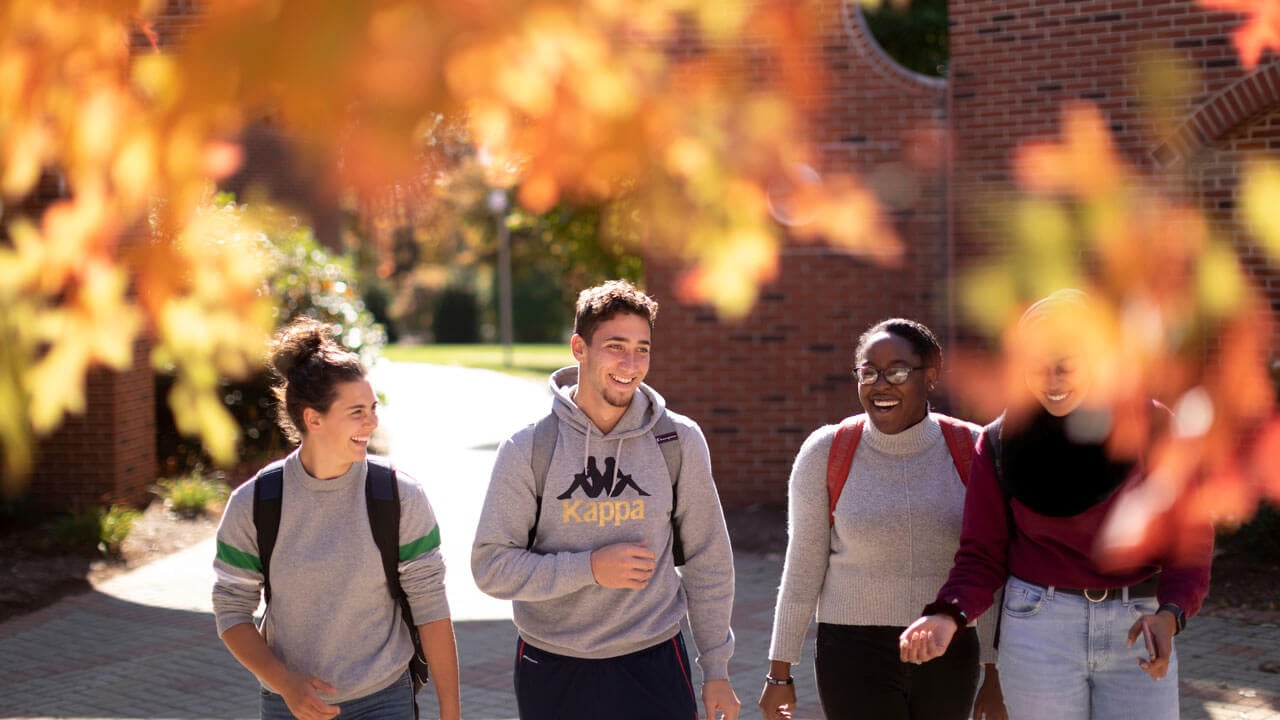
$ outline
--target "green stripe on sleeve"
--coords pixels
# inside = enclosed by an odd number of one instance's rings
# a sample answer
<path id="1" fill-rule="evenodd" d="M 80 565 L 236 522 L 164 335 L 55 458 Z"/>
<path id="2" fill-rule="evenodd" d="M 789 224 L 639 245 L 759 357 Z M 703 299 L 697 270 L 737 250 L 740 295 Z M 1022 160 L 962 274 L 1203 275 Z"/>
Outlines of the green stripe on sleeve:
<path id="1" fill-rule="evenodd" d="M 259 558 L 251 554 L 242 551 L 218 540 L 217 545 L 217 558 L 230 566 L 262 573 L 262 565 Z"/>
<path id="2" fill-rule="evenodd" d="M 440 546 L 440 535 L 438 526 L 432 528 L 430 533 L 415 540 L 399 547 L 399 562 L 405 562 L 413 559 Z"/>

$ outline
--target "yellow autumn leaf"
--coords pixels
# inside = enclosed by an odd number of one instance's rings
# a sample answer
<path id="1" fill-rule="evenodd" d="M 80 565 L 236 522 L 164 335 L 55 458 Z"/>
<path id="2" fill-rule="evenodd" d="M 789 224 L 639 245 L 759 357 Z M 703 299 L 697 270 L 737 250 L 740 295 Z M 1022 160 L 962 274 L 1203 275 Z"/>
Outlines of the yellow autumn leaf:
<path id="1" fill-rule="evenodd" d="M 1209 316 L 1219 318 L 1228 316 L 1234 311 L 1240 308 L 1245 298 L 1245 281 L 1234 253 L 1228 248 L 1216 243 L 1210 245 L 1201 258 L 1197 268 L 1197 292 L 1200 305 Z"/>
<path id="2" fill-rule="evenodd" d="M 1268 252 L 1273 263 L 1280 264 L 1280 164 L 1273 162 L 1256 162 L 1248 166 L 1243 183 L 1242 202 L 1244 215 L 1250 229 L 1263 248 Z"/>
<path id="3" fill-rule="evenodd" d="M 83 338 L 63 335 L 56 343 L 52 344 L 47 353 L 30 367 L 26 373 L 25 386 L 32 389 L 28 413 L 32 426 L 37 433 L 46 434 L 60 425 L 66 413 L 83 413 L 86 407 L 85 390 L 86 373 L 89 368 L 89 351 Z M 59 322 L 57 327 L 64 328 L 68 325 Z"/>
<path id="4" fill-rule="evenodd" d="M 972 269 L 963 276 L 960 283 L 959 302 L 966 316 L 970 318 L 991 337 L 998 337 L 1018 311 L 1020 300 L 1017 281 L 1008 263 L 990 263 Z"/>

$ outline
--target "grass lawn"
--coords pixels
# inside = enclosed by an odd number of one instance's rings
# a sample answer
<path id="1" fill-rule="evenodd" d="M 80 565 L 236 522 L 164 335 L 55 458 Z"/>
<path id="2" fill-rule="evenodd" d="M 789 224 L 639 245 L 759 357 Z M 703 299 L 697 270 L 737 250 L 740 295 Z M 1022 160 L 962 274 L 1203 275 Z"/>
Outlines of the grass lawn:
<path id="1" fill-rule="evenodd" d="M 510 367 L 504 367 L 503 347 L 499 344 L 475 344 L 389 345 L 383 348 L 382 355 L 393 362 L 412 362 L 469 367 L 495 370 L 517 376 L 543 380 L 554 370 L 575 363 L 566 342 L 553 344 L 517 344 L 512 346 L 512 359 Z"/>

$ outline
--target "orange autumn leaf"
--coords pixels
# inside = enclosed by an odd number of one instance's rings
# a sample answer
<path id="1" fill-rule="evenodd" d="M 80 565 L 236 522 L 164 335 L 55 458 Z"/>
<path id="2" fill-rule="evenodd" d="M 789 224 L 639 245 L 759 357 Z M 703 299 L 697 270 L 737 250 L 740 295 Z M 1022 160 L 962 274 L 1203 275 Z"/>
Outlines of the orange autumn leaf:
<path id="1" fill-rule="evenodd" d="M 1211 9 L 1239 13 L 1245 16 L 1243 24 L 1234 32 L 1234 42 L 1242 62 L 1248 70 L 1256 67 L 1263 53 L 1268 50 L 1275 52 L 1280 49 L 1280 3 L 1275 0 L 1199 0 L 1201 5 Z"/>

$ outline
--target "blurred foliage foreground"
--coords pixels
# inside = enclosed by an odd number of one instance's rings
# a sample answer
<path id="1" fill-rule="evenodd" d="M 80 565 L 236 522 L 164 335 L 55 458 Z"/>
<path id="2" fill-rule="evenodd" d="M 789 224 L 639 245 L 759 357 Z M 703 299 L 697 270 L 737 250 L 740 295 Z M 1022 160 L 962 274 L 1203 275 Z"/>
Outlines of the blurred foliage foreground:
<path id="1" fill-rule="evenodd" d="M 256 219 L 210 200 L 210 183 L 237 170 L 243 128 L 265 118 L 298 141 L 333 187 L 369 205 L 390 194 L 431 193 L 429 133 L 440 116 L 466 118 L 471 139 L 486 152 L 489 185 L 513 190 L 522 209 L 541 214 L 563 201 L 618 205 L 640 230 L 622 239 L 684 268 L 678 286 L 684 300 L 708 302 L 738 318 L 752 305 L 758 286 L 775 276 L 780 242 L 819 239 L 887 263 L 901 256 L 872 194 L 851 176 L 813 171 L 820 164 L 802 108 L 821 92 L 819 17 L 830 5 L 820 0 L 705 0 L 490 2 L 415 0 L 288 3 L 248 0 L 201 3 L 201 14 L 172 49 L 131 48 L 130 36 L 160 44 L 152 20 L 170 4 L 154 0 L 0 0 L 0 196 L 7 242 L 0 244 L 0 437 L 8 490 L 31 468 L 33 441 L 85 407 L 84 378 L 90 366 L 126 367 L 138 337 L 151 339 L 153 365 L 173 372 L 168 402 L 181 432 L 199 435 L 215 460 L 227 464 L 236 450 L 236 427 L 223 402 L 221 378 L 247 376 L 257 367 L 277 313 L 266 287 L 272 266 Z M 1140 534 L 1161 506 L 1192 497 L 1196 520 L 1231 520 L 1251 511 L 1263 494 L 1280 495 L 1280 432 L 1266 378 L 1270 313 L 1196 208 L 1161 197 L 1119 162 L 1096 109 L 1065 108 L 1062 140 L 1030 147 L 1018 158 L 1023 198 L 1012 212 L 1013 257 L 965 280 L 967 314 L 995 335 L 1029 302 L 1057 285 L 1084 287 L 1099 303 L 1089 320 L 1099 361 L 1112 370 L 1100 383 L 1119 405 L 1144 392 L 1170 400 L 1182 419 L 1176 439 L 1158 454 L 1160 495 L 1127 514 L 1121 525 Z M 1249 169 L 1242 210 L 1273 266 L 1280 251 L 1280 168 L 1264 162 Z M 1280 44 L 1280 0 L 1202 0 L 1203 6 L 1239 12 L 1244 21 L 1236 41 L 1246 65 Z M 26 204 L 43 178 L 56 177 L 59 197 L 30 217 L 8 210 Z M 956 385 L 980 387 L 985 373 L 975 372 Z"/>

